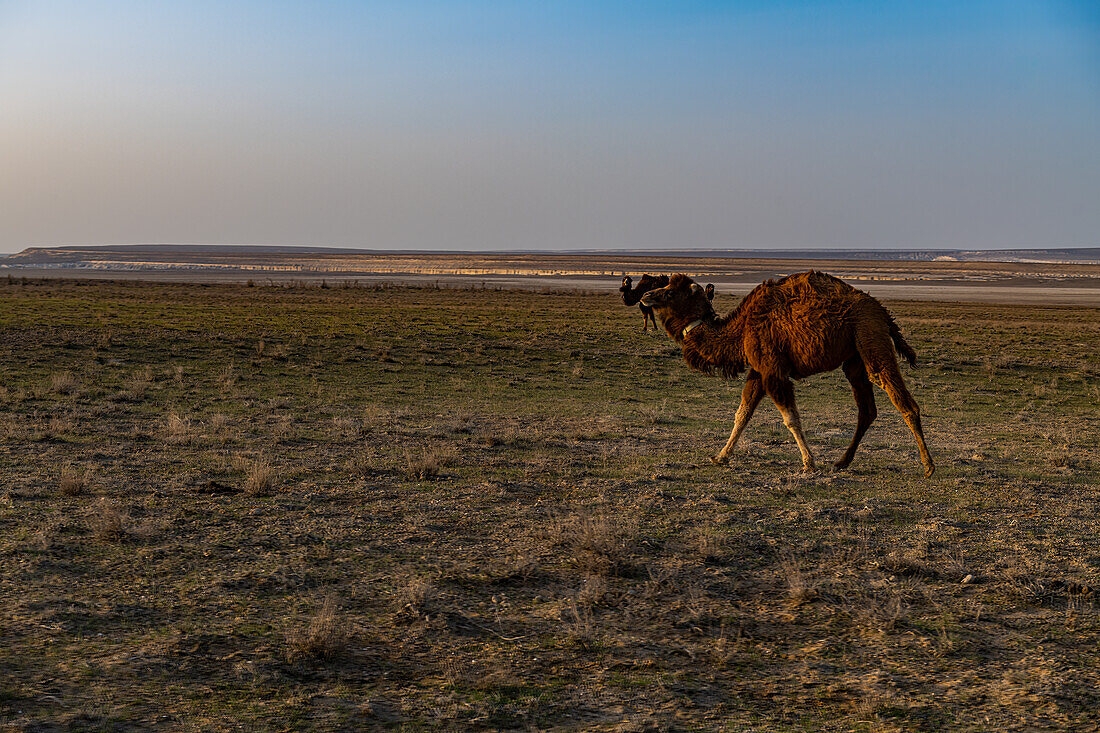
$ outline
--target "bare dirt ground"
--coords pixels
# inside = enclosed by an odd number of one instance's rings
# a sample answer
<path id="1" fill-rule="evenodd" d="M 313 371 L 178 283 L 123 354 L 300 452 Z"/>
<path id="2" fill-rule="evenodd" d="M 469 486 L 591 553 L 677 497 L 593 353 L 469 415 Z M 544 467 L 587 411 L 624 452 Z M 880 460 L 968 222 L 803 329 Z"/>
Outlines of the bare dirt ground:
<path id="1" fill-rule="evenodd" d="M 690 373 L 664 335 L 642 334 L 640 315 L 608 293 L 589 295 L 424 287 L 278 287 L 15 279 L 0 288 L 0 730 L 784 730 L 881 731 L 1100 730 L 1100 549 L 1100 357 L 1100 313 L 1094 308 L 895 301 L 888 304 L 922 364 L 904 374 L 921 408 L 938 473 L 924 480 L 911 435 L 880 392 L 879 413 L 849 471 L 801 474 L 798 453 L 773 408 L 763 404 L 729 467 L 706 461 L 727 437 L 741 385 Z M 855 424 L 855 406 L 842 375 L 829 373 L 798 384 L 806 434 L 821 464 L 841 454 Z M 737 299 L 720 288 L 715 307 L 729 311 Z"/>

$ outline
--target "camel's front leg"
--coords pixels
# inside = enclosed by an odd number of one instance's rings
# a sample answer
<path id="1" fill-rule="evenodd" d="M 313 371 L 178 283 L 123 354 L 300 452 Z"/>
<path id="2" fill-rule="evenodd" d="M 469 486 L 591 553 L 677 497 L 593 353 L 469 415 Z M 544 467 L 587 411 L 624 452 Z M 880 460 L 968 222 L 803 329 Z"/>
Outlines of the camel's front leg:
<path id="1" fill-rule="evenodd" d="M 784 423 L 792 434 L 799 448 L 806 471 L 815 471 L 815 466 L 813 458 L 801 429 L 800 419 L 795 402 L 793 384 L 788 378 L 774 378 L 764 379 L 764 388 L 775 403 L 782 416 Z"/>
<path id="2" fill-rule="evenodd" d="M 754 370 L 750 370 L 746 378 L 746 382 L 742 392 L 741 401 L 735 417 L 735 424 L 728 441 L 718 454 L 710 459 L 714 464 L 727 464 L 731 453 L 764 394 L 764 390 L 760 374 Z"/>

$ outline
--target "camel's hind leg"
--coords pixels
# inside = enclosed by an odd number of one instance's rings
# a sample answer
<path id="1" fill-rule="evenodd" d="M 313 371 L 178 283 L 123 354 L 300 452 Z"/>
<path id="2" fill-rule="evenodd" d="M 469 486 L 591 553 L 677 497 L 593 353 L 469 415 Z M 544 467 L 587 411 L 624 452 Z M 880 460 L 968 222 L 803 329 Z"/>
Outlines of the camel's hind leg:
<path id="1" fill-rule="evenodd" d="M 859 445 L 866 431 L 877 416 L 877 410 L 873 390 L 863 363 L 860 357 L 856 356 L 843 364 L 844 373 L 851 384 L 858 411 L 857 424 L 852 441 L 841 459 L 834 466 L 839 469 L 845 468 L 850 464 Z"/>
<path id="2" fill-rule="evenodd" d="M 764 389 L 776 405 L 783 419 L 784 423 L 792 434 L 801 453 L 805 471 L 815 471 L 815 464 L 807 443 L 802 432 L 800 419 L 795 402 L 793 384 L 788 378 L 770 377 L 764 377 L 763 383 Z"/>
<path id="3" fill-rule="evenodd" d="M 724 464 L 728 462 L 728 458 L 762 398 L 764 394 L 764 390 L 760 374 L 754 370 L 750 370 L 746 378 L 746 382 L 742 392 L 741 401 L 735 417 L 735 424 L 728 441 L 718 454 L 710 459 L 714 464 Z"/>
<path id="4" fill-rule="evenodd" d="M 907 389 L 895 359 L 891 353 L 889 360 L 876 365 L 868 364 L 868 370 L 872 381 L 885 391 L 896 408 L 901 414 L 916 439 L 922 462 L 926 468 L 925 476 L 930 478 L 935 469 L 933 461 L 926 445 L 921 424 L 919 407 Z"/>

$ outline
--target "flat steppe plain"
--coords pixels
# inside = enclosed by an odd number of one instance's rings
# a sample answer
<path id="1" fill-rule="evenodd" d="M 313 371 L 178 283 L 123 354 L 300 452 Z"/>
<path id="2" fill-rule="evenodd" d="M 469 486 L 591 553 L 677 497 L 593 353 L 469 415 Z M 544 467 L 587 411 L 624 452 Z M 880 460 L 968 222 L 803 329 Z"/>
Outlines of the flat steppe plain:
<path id="1" fill-rule="evenodd" d="M 691 373 L 665 335 L 643 334 L 637 309 L 623 307 L 615 295 L 423 287 L 317 287 L 27 280 L 0 283 L 0 730 L 693 730 L 1095 730 L 1100 723 L 1100 454 L 1100 312 L 1093 308 L 903 301 L 887 302 L 922 364 L 903 372 L 921 408 L 938 473 L 925 480 L 909 433 L 885 397 L 851 469 L 807 474 L 774 408 L 763 403 L 729 467 L 706 462 L 727 438 L 741 385 Z M 855 426 L 855 406 L 842 375 L 813 376 L 797 386 L 803 423 L 820 464 L 836 460 Z M 725 313 L 737 300 L 721 288 L 715 306 Z"/>
<path id="2" fill-rule="evenodd" d="M 1100 306 L 1100 265 L 1094 260 L 1070 262 L 923 261 L 919 260 L 737 257 L 699 254 L 626 252 L 462 253 L 339 252 L 247 251 L 231 248 L 176 251 L 153 248 L 118 247 L 30 250 L 0 262 L 0 276 L 58 277 L 153 280 L 165 282 L 291 284 L 339 283 L 520 289 L 544 292 L 568 290 L 597 293 L 617 290 L 621 276 L 681 272 L 718 286 L 725 293 L 742 295 L 762 280 L 808 269 L 821 270 L 856 283 L 876 297 L 890 299 Z"/>

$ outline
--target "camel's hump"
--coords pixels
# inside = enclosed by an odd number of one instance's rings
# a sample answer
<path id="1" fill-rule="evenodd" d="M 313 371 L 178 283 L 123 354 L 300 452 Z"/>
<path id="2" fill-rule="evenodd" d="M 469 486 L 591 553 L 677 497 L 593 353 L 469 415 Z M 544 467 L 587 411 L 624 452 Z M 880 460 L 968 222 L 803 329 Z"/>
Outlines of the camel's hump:
<path id="1" fill-rule="evenodd" d="M 792 274 L 768 283 L 773 286 L 788 292 L 811 291 L 819 293 L 849 294 L 853 292 L 858 292 L 856 288 L 829 274 L 813 270 Z"/>

